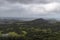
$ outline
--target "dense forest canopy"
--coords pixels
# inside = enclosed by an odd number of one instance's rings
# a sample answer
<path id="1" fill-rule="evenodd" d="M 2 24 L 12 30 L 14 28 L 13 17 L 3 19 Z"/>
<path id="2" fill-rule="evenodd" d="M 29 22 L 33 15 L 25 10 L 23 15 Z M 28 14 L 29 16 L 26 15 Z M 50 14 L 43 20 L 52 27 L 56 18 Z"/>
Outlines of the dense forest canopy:
<path id="1" fill-rule="evenodd" d="M 54 20 L 49 20 L 41 18 L 38 19 L 36 19 L 31 21 L 27 21 L 13 20 L 7 20 L 5 19 L 6 20 L 1 20 L 0 23 L 0 40 L 60 40 L 60 21 Z"/>

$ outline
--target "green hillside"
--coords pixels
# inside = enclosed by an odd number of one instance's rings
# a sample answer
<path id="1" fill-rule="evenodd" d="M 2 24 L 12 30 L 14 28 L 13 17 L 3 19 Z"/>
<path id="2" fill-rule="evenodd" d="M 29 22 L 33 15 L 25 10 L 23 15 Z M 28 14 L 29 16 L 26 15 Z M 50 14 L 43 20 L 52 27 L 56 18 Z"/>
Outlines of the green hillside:
<path id="1" fill-rule="evenodd" d="M 60 40 L 60 22 L 56 21 L 48 20 L 40 18 L 41 19 L 38 19 L 30 21 L 11 21 L 13 20 L 9 21 L 5 21 L 1 23 L 0 24 L 0 40 Z"/>

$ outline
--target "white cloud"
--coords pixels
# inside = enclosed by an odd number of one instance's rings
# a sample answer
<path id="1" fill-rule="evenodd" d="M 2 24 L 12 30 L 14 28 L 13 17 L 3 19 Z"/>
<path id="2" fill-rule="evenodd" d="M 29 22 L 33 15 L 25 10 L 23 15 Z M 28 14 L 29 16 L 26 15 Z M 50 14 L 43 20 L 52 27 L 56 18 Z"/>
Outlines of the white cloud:
<path id="1" fill-rule="evenodd" d="M 27 4 L 15 3 L 12 4 L 10 3 L 7 4 L 7 3 L 1 6 L 0 5 L 0 10 L 3 9 L 3 10 L 8 9 L 9 10 L 13 9 L 17 9 L 18 7 L 18 9 L 22 8 L 27 11 L 29 11 L 35 13 L 45 13 L 49 12 L 58 11 L 60 10 L 60 3 L 54 2 L 46 4 Z"/>
<path id="2" fill-rule="evenodd" d="M 2 3 L 0 7 L 0 16 L 4 16 L 15 17 L 39 17 L 40 16 L 41 17 L 45 15 L 52 14 L 50 15 L 54 15 L 58 14 L 57 12 L 59 12 L 60 14 L 60 2 L 55 2 L 57 1 L 53 2 L 53 0 L 49 1 L 51 0 L 46 0 L 46 2 L 49 2 L 44 4 L 45 3 L 37 3 L 39 4 L 35 3 L 26 4 L 18 2 L 13 3 L 7 2 L 9 1 L 5 1 L 3 2 L 2 0 Z M 36 1 L 37 0 L 35 0 L 35 1 Z M 0 0 L 0 2 L 1 2 L 1 1 Z M 52 1 L 52 2 L 51 3 L 51 1 Z M 56 14 L 55 14 L 55 13 L 56 13 Z"/>
<path id="3" fill-rule="evenodd" d="M 56 11 L 59 10 L 60 12 L 60 3 L 49 3 L 47 4 L 31 4 L 31 5 L 27 7 L 27 9 L 37 13 L 41 13 L 52 12 L 56 10 Z"/>
<path id="4" fill-rule="evenodd" d="M 56 12 L 60 11 L 60 3 L 56 2 L 54 2 L 43 4 L 22 4 L 17 2 L 12 4 L 6 1 L 4 4 L 5 5 L 0 6 L 0 10 L 6 10 L 4 11 L 9 10 L 15 9 L 14 10 L 18 9 L 18 10 L 22 8 L 23 10 L 21 11 L 27 10 L 25 11 L 33 13 L 38 14 L 45 14 L 51 12 L 55 12 L 56 10 Z M 49 1 L 51 0 L 47 0 Z"/>
<path id="5" fill-rule="evenodd" d="M 52 2 L 54 3 L 42 4 L 23 4 L 21 5 L 24 9 L 33 13 L 39 14 L 37 13 L 42 14 L 43 14 L 51 12 L 55 12 L 56 10 L 56 12 L 60 11 L 60 3 Z"/>

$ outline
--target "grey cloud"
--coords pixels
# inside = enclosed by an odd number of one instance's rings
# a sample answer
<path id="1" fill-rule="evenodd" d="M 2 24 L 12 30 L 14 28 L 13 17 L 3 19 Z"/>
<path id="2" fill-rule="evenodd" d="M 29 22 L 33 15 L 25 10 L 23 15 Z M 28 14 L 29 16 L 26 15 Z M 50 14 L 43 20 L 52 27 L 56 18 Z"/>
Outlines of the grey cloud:
<path id="1" fill-rule="evenodd" d="M 24 18 L 25 17 L 25 18 L 30 18 L 31 17 L 32 18 L 33 17 L 33 18 L 39 18 L 39 17 L 50 17 L 50 16 L 53 17 L 53 15 L 55 15 L 54 17 L 55 17 L 57 13 L 60 13 L 60 12 L 59 12 L 60 10 L 57 11 L 57 10 L 54 10 L 54 12 L 52 12 L 51 11 L 49 13 L 46 13 L 46 14 L 43 13 L 43 14 L 42 13 L 38 13 L 36 12 L 36 13 L 31 11 L 32 9 L 30 10 L 30 7 L 23 7 L 30 4 L 36 4 L 37 3 L 37 6 L 38 4 L 43 4 L 43 3 L 46 3 L 47 4 L 51 2 L 59 2 L 60 0 L 0 0 L 0 17 L 23 17 Z M 38 11 L 38 7 L 35 7 L 35 8 L 37 8 Z M 27 8 L 28 10 L 25 9 Z M 22 6 L 24 4 L 24 6 Z M 33 6 L 34 9 L 34 6 Z M 54 13 L 54 14 L 51 14 Z M 16 3 L 18 3 L 16 4 Z M 1 8 L 1 7 L 3 7 Z M 45 4 L 44 4 L 45 5 Z M 39 9 L 40 10 L 40 9 Z M 55 14 L 56 13 L 56 14 Z M 60 14 L 59 15 L 60 15 Z"/>
<path id="2" fill-rule="evenodd" d="M 18 2 L 26 4 L 35 3 L 44 3 L 55 2 L 60 2 L 60 0 L 6 0 L 12 3 Z"/>

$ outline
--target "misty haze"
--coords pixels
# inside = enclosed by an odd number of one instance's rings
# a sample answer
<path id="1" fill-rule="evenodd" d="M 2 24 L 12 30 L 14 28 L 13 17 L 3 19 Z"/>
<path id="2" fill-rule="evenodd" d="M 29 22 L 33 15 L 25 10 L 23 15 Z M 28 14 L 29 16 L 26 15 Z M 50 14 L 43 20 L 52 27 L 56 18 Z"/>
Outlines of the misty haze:
<path id="1" fill-rule="evenodd" d="M 0 40 L 60 40 L 60 0 L 0 0 Z"/>

